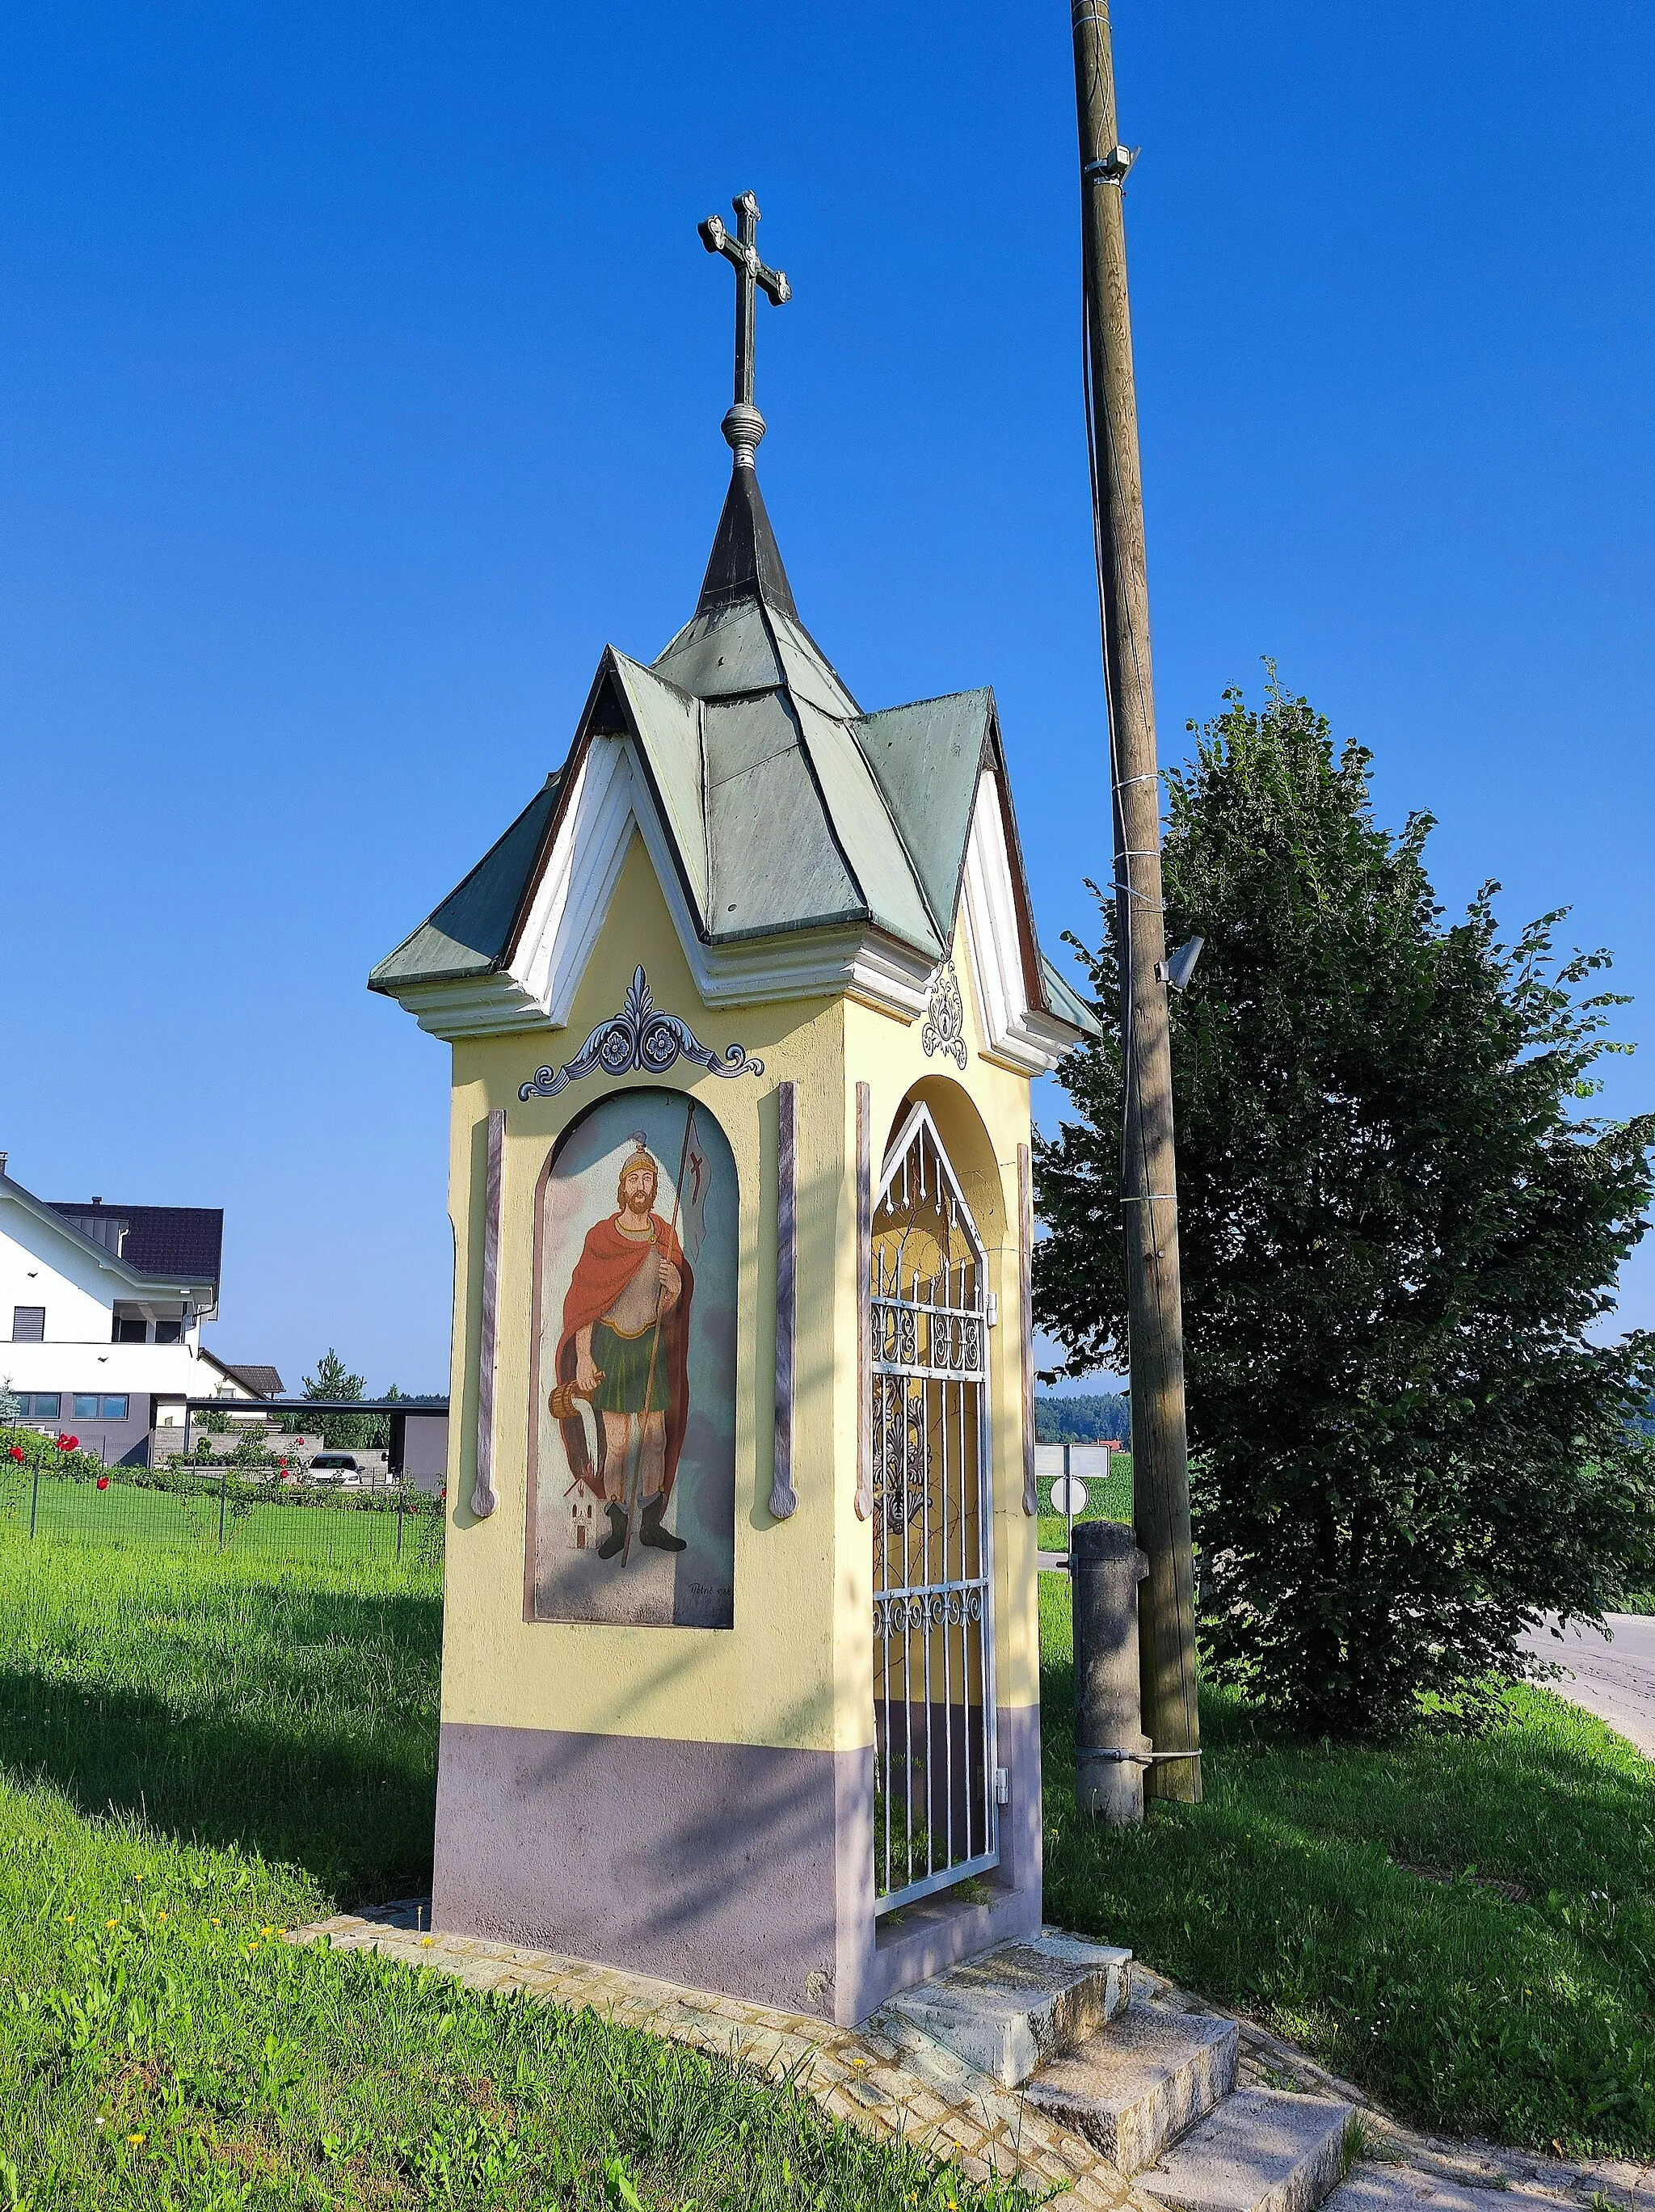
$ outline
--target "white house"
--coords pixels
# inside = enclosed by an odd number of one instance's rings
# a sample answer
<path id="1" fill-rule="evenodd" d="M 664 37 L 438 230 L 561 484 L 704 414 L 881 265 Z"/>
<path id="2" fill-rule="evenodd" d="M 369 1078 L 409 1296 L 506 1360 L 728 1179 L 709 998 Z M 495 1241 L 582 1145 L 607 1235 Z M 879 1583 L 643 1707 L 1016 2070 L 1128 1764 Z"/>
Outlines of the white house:
<path id="1" fill-rule="evenodd" d="M 183 1425 L 185 1399 L 213 1395 L 252 1401 L 282 1394 L 282 1379 L 273 1368 L 235 1368 L 217 1358 L 200 1343 L 201 1324 L 216 1318 L 223 1216 L 220 1209 L 106 1205 L 105 1200 L 48 1202 L 35 1197 L 7 1172 L 7 1155 L 0 1152 L 0 1389 L 17 1401 L 19 1423 L 53 1433 L 70 1432 L 110 1463 L 144 1462 L 154 1429 Z"/>

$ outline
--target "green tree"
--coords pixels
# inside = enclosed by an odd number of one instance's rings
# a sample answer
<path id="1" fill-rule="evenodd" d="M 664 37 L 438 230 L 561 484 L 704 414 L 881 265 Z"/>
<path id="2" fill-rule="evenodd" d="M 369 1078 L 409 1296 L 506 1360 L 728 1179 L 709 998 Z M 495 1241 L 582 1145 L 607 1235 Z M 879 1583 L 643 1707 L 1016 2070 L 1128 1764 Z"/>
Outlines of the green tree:
<path id="1" fill-rule="evenodd" d="M 1131 1444 L 1130 1401 L 1123 1394 L 1108 1394 L 1064 1396 L 1037 1395 L 1035 1404 L 1037 1440 L 1043 1444 L 1080 1443 L 1095 1444 L 1107 1439 Z"/>
<path id="2" fill-rule="evenodd" d="M 1491 1682 L 1521 1671 L 1516 1637 L 1544 1608 L 1591 1620 L 1646 1577 L 1655 1515 L 1650 1447 L 1631 1427 L 1655 1380 L 1655 1340 L 1642 1332 L 1597 1343 L 1620 1265 L 1646 1227 L 1655 1116 L 1615 1122 L 1586 1113 L 1614 995 L 1589 987 L 1606 955 L 1554 956 L 1555 912 L 1501 943 L 1488 884 L 1459 923 L 1446 926 L 1422 860 L 1431 818 L 1417 814 L 1394 836 L 1373 822 L 1367 752 L 1334 746 L 1326 720 L 1273 684 L 1260 713 L 1232 691 L 1185 769 L 1169 773 L 1166 878 L 1169 940 L 1199 932 L 1207 945 L 1193 987 L 1172 1009 L 1195 1533 L 1200 1547 L 1205 1664 L 1317 1729 L 1345 1735 L 1399 1724 L 1432 1692 L 1469 1717 L 1490 1709 Z M 1116 916 L 1109 905 L 1102 944 L 1087 957 L 1106 1039 L 1070 1058 L 1064 1079 L 1079 1116 L 1038 1149 L 1039 1200 L 1048 1233 L 1035 1254 L 1035 1312 L 1079 1372 L 1126 1362 L 1118 1168 L 1122 1068 Z"/>
<path id="3" fill-rule="evenodd" d="M 365 1389 L 365 1377 L 348 1370 L 334 1347 L 330 1346 L 317 1364 L 316 1375 L 304 1378 L 300 1394 L 305 1399 L 325 1401 L 361 1400 Z M 367 1449 L 376 1442 L 376 1431 L 382 1425 L 372 1414 L 332 1413 L 318 1416 L 324 1446 L 331 1449 Z"/>

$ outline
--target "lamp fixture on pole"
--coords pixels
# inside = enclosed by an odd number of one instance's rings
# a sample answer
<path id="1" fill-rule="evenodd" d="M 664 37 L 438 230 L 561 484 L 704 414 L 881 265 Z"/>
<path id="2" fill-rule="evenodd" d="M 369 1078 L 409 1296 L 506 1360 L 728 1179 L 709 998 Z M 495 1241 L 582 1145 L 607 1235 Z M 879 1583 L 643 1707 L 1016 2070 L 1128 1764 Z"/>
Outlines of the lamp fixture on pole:
<path id="1" fill-rule="evenodd" d="M 1186 990 L 1204 945 L 1204 939 L 1197 933 L 1176 949 L 1170 956 L 1157 963 L 1155 970 L 1157 977 L 1168 989 L 1181 993 Z"/>

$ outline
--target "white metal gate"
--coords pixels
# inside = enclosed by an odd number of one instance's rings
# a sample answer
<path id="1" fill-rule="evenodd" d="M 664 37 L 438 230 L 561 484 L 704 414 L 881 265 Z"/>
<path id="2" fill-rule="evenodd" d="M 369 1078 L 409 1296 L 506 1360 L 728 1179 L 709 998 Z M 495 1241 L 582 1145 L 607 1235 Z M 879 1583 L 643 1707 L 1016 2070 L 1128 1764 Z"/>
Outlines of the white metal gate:
<path id="1" fill-rule="evenodd" d="M 876 1912 L 884 1912 L 997 1863 L 987 1366 L 988 1314 L 983 1246 L 928 1109 L 917 1106 L 903 1123 L 879 1188 L 872 1223 L 871 1267 Z"/>

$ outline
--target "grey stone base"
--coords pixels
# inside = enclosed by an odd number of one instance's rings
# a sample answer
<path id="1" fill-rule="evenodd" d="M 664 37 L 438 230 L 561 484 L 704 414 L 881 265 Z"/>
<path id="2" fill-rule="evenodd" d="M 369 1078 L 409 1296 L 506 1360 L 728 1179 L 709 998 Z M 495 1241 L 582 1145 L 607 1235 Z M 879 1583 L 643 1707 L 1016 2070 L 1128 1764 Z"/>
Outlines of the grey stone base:
<path id="1" fill-rule="evenodd" d="M 1040 1914 L 1039 1710 L 1001 1708 L 999 1759 L 1011 1772 L 1011 1802 L 1001 1812 L 1001 1867 L 985 1882 L 988 1902 L 953 1904 L 945 1892 L 890 1923 L 872 1917 L 872 1749 L 840 1753 L 445 1723 L 440 1735 L 432 1925 L 455 1935 L 524 1945 L 847 2025 L 864 2019 L 891 1994 L 992 1944 L 1039 1928 Z"/>

